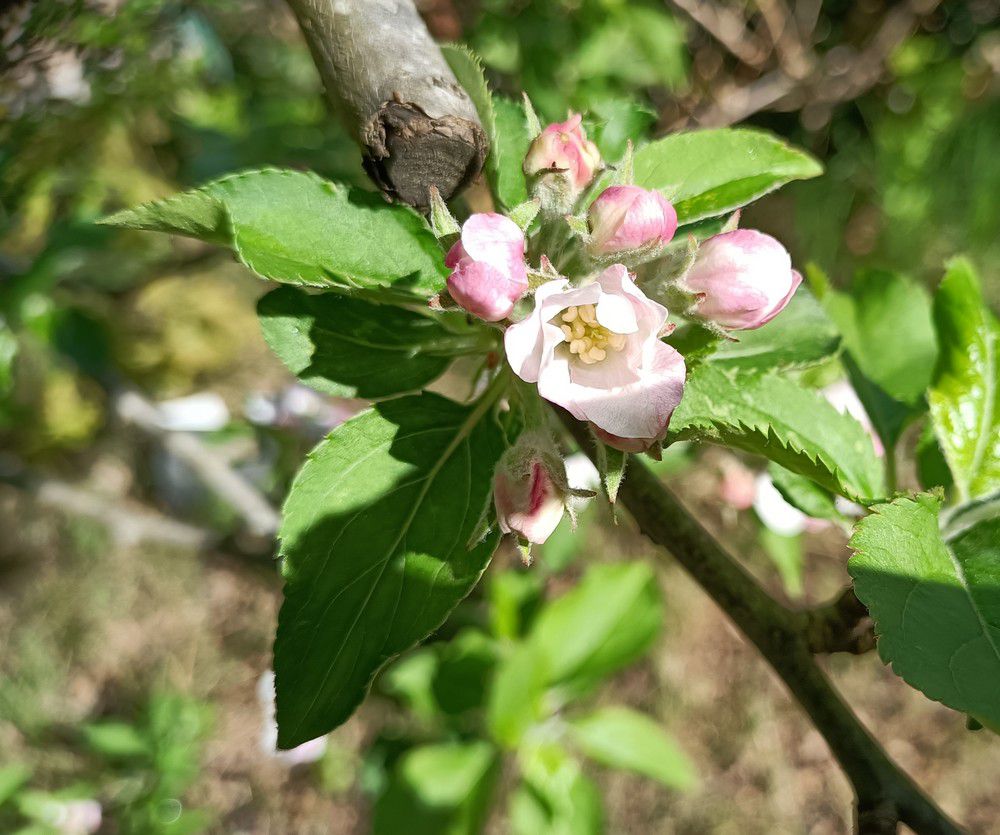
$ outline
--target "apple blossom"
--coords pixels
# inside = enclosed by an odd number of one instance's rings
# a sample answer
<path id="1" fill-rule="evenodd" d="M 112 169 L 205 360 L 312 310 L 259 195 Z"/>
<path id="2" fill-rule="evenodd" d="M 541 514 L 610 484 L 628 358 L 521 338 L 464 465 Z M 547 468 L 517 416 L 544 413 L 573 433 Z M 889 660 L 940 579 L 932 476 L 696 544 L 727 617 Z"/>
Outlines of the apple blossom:
<path id="1" fill-rule="evenodd" d="M 525 261 L 525 239 L 522 230 L 507 217 L 492 212 L 471 215 L 462 226 L 461 238 L 448 252 L 445 263 L 453 271 L 447 280 L 448 290 L 455 302 L 472 314 L 487 321 L 498 321 L 507 317 L 515 304 L 528 289 L 527 267 Z"/>
<path id="2" fill-rule="evenodd" d="M 700 245 L 695 261 L 682 280 L 686 289 L 698 296 L 693 313 L 725 329 L 736 330 L 757 328 L 768 322 L 785 307 L 802 280 L 800 274 L 792 269 L 790 255 L 776 239 L 755 230 L 739 229 L 713 236 Z"/>
<path id="3" fill-rule="evenodd" d="M 667 319 L 667 309 L 646 297 L 634 284 L 624 265 L 612 265 L 592 282 L 575 288 L 565 278 L 546 282 L 536 290 L 534 311 L 526 319 L 507 328 L 504 347 L 511 366 L 520 379 L 537 384 L 540 395 L 613 437 L 652 444 L 664 435 L 672 412 L 681 399 L 685 375 L 684 358 L 674 349 L 659 340 Z"/>
<path id="4" fill-rule="evenodd" d="M 882 457 L 885 455 L 885 449 L 881 439 L 875 430 L 867 411 L 861 401 L 852 385 L 846 380 L 840 380 L 825 387 L 821 391 L 826 400 L 840 412 L 849 415 L 859 422 L 871 438 L 876 456 Z"/>
<path id="5" fill-rule="evenodd" d="M 529 148 L 523 164 L 524 173 L 530 177 L 553 171 L 566 172 L 572 190 L 577 194 L 590 183 L 602 164 L 601 156 L 596 146 L 588 140 L 582 126 L 582 117 L 578 114 L 571 114 L 566 122 L 549 124 L 534 140 Z"/>
<path id="6" fill-rule="evenodd" d="M 550 536 L 562 519 L 569 490 L 564 463 L 549 438 L 543 434 L 529 431 L 521 435 L 517 443 L 506 452 L 498 464 L 494 476 L 494 499 L 499 526 L 504 533 L 511 533 L 530 543 L 541 544 Z"/>
<path id="7" fill-rule="evenodd" d="M 256 693 L 263 720 L 259 741 L 261 752 L 289 767 L 312 763 L 322 758 L 327 748 L 327 739 L 325 735 L 307 741 L 289 750 L 282 750 L 277 747 L 278 732 L 275 703 L 275 676 L 273 671 L 267 670 L 258 679 Z"/>
<path id="8" fill-rule="evenodd" d="M 672 239 L 678 224 L 676 211 L 668 200 L 659 192 L 630 185 L 620 185 L 607 188 L 592 203 L 587 214 L 591 237 L 588 248 L 594 254 L 610 254 L 647 247 L 658 247 L 666 244 Z"/>
<path id="9" fill-rule="evenodd" d="M 99 830 L 102 822 L 103 812 L 101 804 L 93 799 L 75 799 L 63 801 L 54 801 L 43 809 L 43 815 L 54 831 L 63 835 L 91 835 Z"/>

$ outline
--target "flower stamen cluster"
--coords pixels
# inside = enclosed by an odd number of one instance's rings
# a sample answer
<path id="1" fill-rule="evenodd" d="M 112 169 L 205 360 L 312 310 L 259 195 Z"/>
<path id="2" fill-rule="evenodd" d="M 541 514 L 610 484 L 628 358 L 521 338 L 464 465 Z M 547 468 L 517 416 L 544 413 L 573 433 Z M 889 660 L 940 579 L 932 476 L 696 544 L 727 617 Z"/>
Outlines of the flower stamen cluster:
<path id="1" fill-rule="evenodd" d="M 586 304 L 570 307 L 559 316 L 551 321 L 563 331 L 565 340 L 569 345 L 569 352 L 588 365 L 603 361 L 607 356 L 607 348 L 618 352 L 626 346 L 626 335 L 614 332 L 598 323 L 594 304 Z"/>

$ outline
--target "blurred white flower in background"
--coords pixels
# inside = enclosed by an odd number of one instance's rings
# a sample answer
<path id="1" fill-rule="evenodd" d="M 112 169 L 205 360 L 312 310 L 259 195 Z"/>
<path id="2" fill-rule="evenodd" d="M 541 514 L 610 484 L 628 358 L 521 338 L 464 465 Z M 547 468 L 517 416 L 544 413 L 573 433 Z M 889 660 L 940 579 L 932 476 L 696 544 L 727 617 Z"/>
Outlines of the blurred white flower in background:
<path id="1" fill-rule="evenodd" d="M 281 750 L 277 749 L 278 732 L 274 696 L 274 672 L 269 670 L 262 674 L 257 683 L 257 697 L 263 713 L 263 725 L 260 738 L 260 750 L 268 756 L 290 767 L 314 762 L 322 758 L 327 748 L 327 737 L 323 736 L 309 741 L 289 750 Z"/>

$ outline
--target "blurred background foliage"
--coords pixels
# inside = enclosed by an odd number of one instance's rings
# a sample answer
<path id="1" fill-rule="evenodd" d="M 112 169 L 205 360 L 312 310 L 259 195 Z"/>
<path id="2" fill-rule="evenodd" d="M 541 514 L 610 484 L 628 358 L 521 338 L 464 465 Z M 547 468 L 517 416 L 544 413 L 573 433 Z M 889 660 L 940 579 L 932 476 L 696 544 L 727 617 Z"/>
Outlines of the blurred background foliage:
<path id="1" fill-rule="evenodd" d="M 446 768 L 457 752 L 426 747 L 476 739 L 487 733 L 483 689 L 434 685 L 441 674 L 492 682 L 497 655 L 512 652 L 543 608 L 581 576 L 580 551 L 590 563 L 643 558 L 647 546 L 626 526 L 613 526 L 606 505 L 587 512 L 575 537 L 563 529 L 545 546 L 538 570 L 525 574 L 513 554 L 499 553 L 489 583 L 458 610 L 436 642 L 396 664 L 380 681 L 377 698 L 309 760 L 281 759 L 262 735 L 267 713 L 253 693 L 266 668 L 278 590 L 268 537 L 248 529 L 244 514 L 204 486 L 204 473 L 161 441 L 172 432 L 193 432 L 206 458 L 235 472 L 275 504 L 311 443 L 360 405 L 325 398 L 293 384 L 262 344 L 252 304 L 263 290 L 222 252 L 192 241 L 118 231 L 93 224 L 102 215 L 248 166 L 288 166 L 363 185 L 358 152 L 326 109 L 318 77 L 293 20 L 282 4 L 231 0 L 44 0 L 0 6 L 0 633 L 9 637 L 0 656 L 0 830 L 51 833 L 74 798 L 100 798 L 107 832 L 348 832 L 393 829 L 394 813 L 428 801 L 410 775 Z M 785 239 L 799 265 L 814 262 L 842 287 L 858 269 L 888 268 L 930 286 L 947 257 L 963 251 L 979 266 L 991 303 L 1000 303 L 1000 2 L 656 2 L 652 0 L 424 0 L 421 11 L 440 40 L 462 39 L 481 54 L 494 87 L 515 97 L 523 88 L 547 120 L 580 110 L 606 153 L 620 152 L 627 136 L 743 121 L 776 132 L 822 158 L 827 176 L 793 186 L 749 209 L 743 221 Z M 539 745 L 520 764 L 542 789 L 511 801 L 525 831 L 541 831 L 538 815 L 593 809 L 586 774 L 598 777 L 609 831 L 840 832 L 848 791 L 825 750 L 767 675 L 680 573 L 665 574 L 664 635 L 654 651 L 598 692 L 597 703 L 630 703 L 674 729 L 705 780 L 680 796 L 631 776 L 602 775 Z M 844 538 L 842 529 L 764 528 L 765 510 L 748 513 L 754 475 L 730 455 L 680 448 L 659 465 L 778 594 L 822 601 L 843 581 Z M 981 775 L 997 756 L 868 660 L 837 659 L 831 665 L 840 685 L 890 740 L 889 750 L 976 831 L 989 832 L 999 809 Z M 429 831 L 467 832 L 483 811 L 464 807 Z M 510 780 L 465 748 L 463 765 L 504 786 Z M 594 832 L 602 813 L 566 822 L 564 832 Z M 454 790 L 475 801 L 478 783 Z"/>

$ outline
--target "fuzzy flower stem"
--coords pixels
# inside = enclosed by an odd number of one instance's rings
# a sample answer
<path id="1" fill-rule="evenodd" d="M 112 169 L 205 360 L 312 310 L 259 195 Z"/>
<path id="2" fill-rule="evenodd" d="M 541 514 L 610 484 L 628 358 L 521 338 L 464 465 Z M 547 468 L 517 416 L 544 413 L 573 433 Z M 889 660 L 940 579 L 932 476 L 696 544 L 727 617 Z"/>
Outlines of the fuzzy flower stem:
<path id="1" fill-rule="evenodd" d="M 895 832 L 901 822 L 920 835 L 958 835 L 962 831 L 893 762 L 857 718 L 816 663 L 809 637 L 809 613 L 790 610 L 773 599 L 732 556 L 728 554 L 645 465 L 633 458 L 617 499 L 632 515 L 640 530 L 654 543 L 668 551 L 701 586 L 767 660 L 825 740 L 852 785 L 856 799 L 855 831 L 859 833 Z M 562 412 L 562 420 L 583 450 L 594 459 L 593 440 L 584 425 Z"/>

